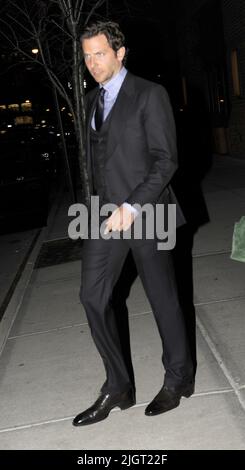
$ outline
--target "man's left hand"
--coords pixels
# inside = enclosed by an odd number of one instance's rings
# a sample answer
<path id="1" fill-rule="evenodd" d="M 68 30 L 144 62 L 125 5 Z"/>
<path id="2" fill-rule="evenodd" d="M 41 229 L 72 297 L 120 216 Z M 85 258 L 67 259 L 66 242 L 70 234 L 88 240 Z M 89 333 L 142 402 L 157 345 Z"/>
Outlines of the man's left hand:
<path id="1" fill-rule="evenodd" d="M 127 231 L 134 221 L 135 217 L 135 214 L 126 207 L 122 205 L 114 211 L 113 212 L 111 216 L 107 219 L 106 223 L 106 227 L 104 233 L 105 235 L 109 233 L 111 231 Z"/>

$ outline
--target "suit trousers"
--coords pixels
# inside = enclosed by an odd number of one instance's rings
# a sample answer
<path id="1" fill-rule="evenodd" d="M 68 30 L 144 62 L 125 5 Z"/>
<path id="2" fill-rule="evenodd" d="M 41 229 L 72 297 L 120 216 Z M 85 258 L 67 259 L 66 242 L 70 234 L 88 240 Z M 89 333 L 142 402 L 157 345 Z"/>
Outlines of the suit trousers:
<path id="1" fill-rule="evenodd" d="M 138 272 L 153 312 L 161 338 L 163 350 L 162 359 L 165 372 L 164 384 L 176 389 L 192 378 L 193 368 L 185 328 L 184 321 L 178 298 L 171 252 L 163 250 L 157 250 L 157 240 L 143 240 L 105 239 L 101 238 L 84 240 L 82 262 L 82 269 L 80 298 L 85 310 L 93 339 L 104 364 L 106 373 L 106 380 L 101 389 L 103 393 L 119 393 L 133 387 L 128 372 L 123 356 L 114 313 L 111 303 L 113 288 L 118 279 L 129 250 L 131 248 Z M 142 338 L 142 348 L 144 343 L 144 338 Z"/>

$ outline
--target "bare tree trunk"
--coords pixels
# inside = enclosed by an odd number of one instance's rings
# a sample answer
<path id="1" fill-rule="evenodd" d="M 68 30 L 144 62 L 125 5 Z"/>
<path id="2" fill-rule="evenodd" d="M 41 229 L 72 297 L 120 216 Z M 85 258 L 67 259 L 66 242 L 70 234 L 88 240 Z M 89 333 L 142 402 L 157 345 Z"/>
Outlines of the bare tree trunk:
<path id="1" fill-rule="evenodd" d="M 71 171 L 67 149 L 64 133 L 63 125 L 60 110 L 58 98 L 57 93 L 57 91 L 55 87 L 53 87 L 53 92 L 55 104 L 59 130 L 60 131 L 62 147 L 62 151 L 64 159 L 66 177 L 68 185 L 72 200 L 73 203 L 77 202 L 76 193 L 76 191 L 72 180 Z"/>
<path id="2" fill-rule="evenodd" d="M 67 180 L 72 199 L 75 201 L 75 194 L 70 167 L 58 100 L 58 94 L 66 101 L 73 119 L 78 149 L 78 160 L 83 193 L 86 205 L 90 207 L 90 194 L 89 181 L 86 163 L 86 135 L 85 120 L 83 74 L 81 64 L 82 54 L 79 39 L 80 28 L 87 23 L 104 4 L 108 7 L 107 0 L 51 0 L 47 2 L 43 0 L 9 0 L 5 5 L 4 10 L 5 14 L 4 18 L 0 17 L 0 23 L 3 28 L 0 32 L 1 36 L 11 48 L 21 54 L 27 60 L 43 67 L 52 85 L 61 137 Z M 73 97 L 67 91 L 67 75 L 72 69 Z M 39 53 L 39 57 L 34 59 L 31 50 L 36 43 Z M 72 60 L 63 53 L 67 51 L 69 44 L 72 49 Z M 50 49 L 45 47 L 50 44 Z"/>
<path id="3" fill-rule="evenodd" d="M 55 105 L 59 131 L 60 131 L 63 158 L 64 158 L 65 171 L 68 187 L 71 195 L 72 201 L 74 204 L 76 201 L 76 191 L 72 180 L 71 171 L 65 138 L 63 124 L 61 115 L 60 111 L 60 107 L 58 98 L 57 89 L 51 81 Z M 49 46 L 47 42 L 46 47 L 47 55 L 50 67 L 52 66 L 49 48 Z"/>
<path id="4" fill-rule="evenodd" d="M 84 196 L 87 207 L 89 207 L 90 201 L 90 193 L 88 176 L 86 164 L 86 133 L 84 105 L 84 96 L 83 75 L 81 67 L 81 52 L 80 45 L 77 40 L 73 39 L 73 65 L 74 63 L 73 72 L 73 86 L 74 100 L 76 121 L 75 123 L 78 146 L 78 157 L 80 172 L 82 183 Z M 73 25 L 74 31 L 74 37 L 78 37 L 75 30 L 77 25 Z"/>

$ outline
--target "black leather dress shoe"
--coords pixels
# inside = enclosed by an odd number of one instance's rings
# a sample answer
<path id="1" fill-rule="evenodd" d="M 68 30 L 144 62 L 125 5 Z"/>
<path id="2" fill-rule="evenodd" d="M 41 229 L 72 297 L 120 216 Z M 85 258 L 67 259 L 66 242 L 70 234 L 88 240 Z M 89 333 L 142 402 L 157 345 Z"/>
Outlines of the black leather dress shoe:
<path id="1" fill-rule="evenodd" d="M 164 385 L 160 391 L 149 405 L 145 408 L 145 415 L 152 416 L 160 414 L 171 410 L 179 406 L 181 397 L 183 396 L 187 398 L 191 396 L 194 392 L 194 382 L 190 382 L 190 383 L 178 389 L 178 390 L 167 387 L 169 386 Z"/>
<path id="2" fill-rule="evenodd" d="M 100 421 L 104 419 L 108 416 L 110 412 L 113 408 L 118 407 L 122 410 L 132 407 L 135 403 L 135 394 L 133 390 L 129 390 L 129 391 L 118 394 L 109 394 L 101 393 L 95 403 L 89 408 L 75 417 L 73 421 L 73 426 L 82 426 L 92 424 Z"/>

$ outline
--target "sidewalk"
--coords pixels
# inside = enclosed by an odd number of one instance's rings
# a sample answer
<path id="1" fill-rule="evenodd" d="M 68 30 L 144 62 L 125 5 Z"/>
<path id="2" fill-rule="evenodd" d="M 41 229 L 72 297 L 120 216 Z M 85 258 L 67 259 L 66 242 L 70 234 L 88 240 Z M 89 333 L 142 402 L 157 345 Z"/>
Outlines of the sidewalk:
<path id="1" fill-rule="evenodd" d="M 195 302 L 197 313 L 198 368 L 195 394 L 189 399 L 183 398 L 179 407 L 167 413 L 150 418 L 144 415 L 145 407 L 162 386 L 161 344 L 151 310 L 139 280 L 133 286 L 128 304 L 130 313 L 132 353 L 135 370 L 137 389 L 137 405 L 123 412 L 115 408 L 105 421 L 83 428 L 74 428 L 71 423 L 74 416 L 93 403 L 104 380 L 103 366 L 91 338 L 85 315 L 78 298 L 80 278 L 80 259 L 63 263 L 33 268 L 43 242 L 56 239 L 61 241 L 67 237 L 68 218 L 66 214 L 69 201 L 63 200 L 53 213 L 48 228 L 42 233 L 29 261 L 22 286 L 18 284 L 17 289 L 23 290 L 17 301 L 13 298 L 9 305 L 7 315 L 12 315 L 12 326 L 0 358 L 0 388 L 1 400 L 0 449 L 179 449 L 245 449 L 245 284 L 245 264 L 230 260 L 231 243 L 234 224 L 245 212 L 245 162 L 221 156 L 215 158 L 213 169 L 203 185 L 211 222 L 199 230 L 195 240 L 194 255 L 194 272 Z"/>

